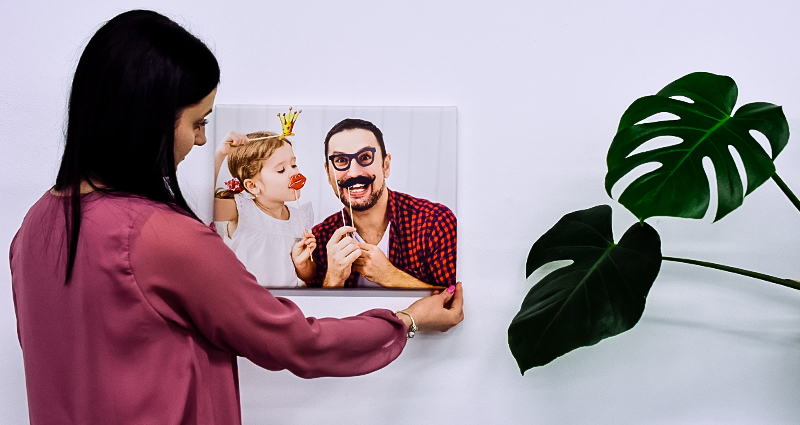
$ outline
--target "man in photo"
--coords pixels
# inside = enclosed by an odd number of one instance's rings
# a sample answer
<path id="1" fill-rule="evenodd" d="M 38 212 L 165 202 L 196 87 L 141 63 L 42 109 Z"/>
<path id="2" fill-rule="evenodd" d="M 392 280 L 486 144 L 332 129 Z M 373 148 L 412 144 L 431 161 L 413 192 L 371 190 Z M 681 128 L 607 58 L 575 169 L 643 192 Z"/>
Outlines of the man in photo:
<path id="1" fill-rule="evenodd" d="M 335 125 L 325 137 L 325 167 L 331 187 L 344 206 L 343 210 L 332 215 L 312 229 L 318 243 L 312 255 L 316 265 L 315 278 L 308 286 L 339 287 L 436 288 L 447 287 L 456 283 L 456 218 L 451 210 L 443 205 L 388 189 L 385 179 L 390 175 L 391 155 L 386 153 L 382 132 L 372 123 L 364 120 L 348 118 Z"/>

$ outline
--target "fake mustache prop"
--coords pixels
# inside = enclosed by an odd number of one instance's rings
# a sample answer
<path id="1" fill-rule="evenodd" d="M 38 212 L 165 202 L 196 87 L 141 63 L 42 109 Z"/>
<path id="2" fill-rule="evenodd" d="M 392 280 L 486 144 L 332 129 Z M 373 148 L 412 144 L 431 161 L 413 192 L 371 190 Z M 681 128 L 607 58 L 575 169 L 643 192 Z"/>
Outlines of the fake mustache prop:
<path id="1" fill-rule="evenodd" d="M 352 203 L 350 199 L 350 188 L 356 185 L 363 184 L 361 185 L 367 186 L 372 184 L 376 178 L 374 175 L 369 177 L 364 175 L 351 178 L 341 182 L 337 182 L 338 187 L 343 189 L 347 189 L 348 197 L 348 203 L 350 207 L 350 215 L 353 226 L 355 226 L 354 219 L 352 211 Z M 343 224 L 346 225 L 344 218 L 344 212 L 342 212 Z"/>
<path id="2" fill-rule="evenodd" d="M 366 186 L 372 184 L 376 178 L 374 175 L 370 177 L 366 176 L 359 176 L 348 179 L 342 182 L 337 183 L 340 188 L 346 189 L 358 184 L 362 184 Z"/>

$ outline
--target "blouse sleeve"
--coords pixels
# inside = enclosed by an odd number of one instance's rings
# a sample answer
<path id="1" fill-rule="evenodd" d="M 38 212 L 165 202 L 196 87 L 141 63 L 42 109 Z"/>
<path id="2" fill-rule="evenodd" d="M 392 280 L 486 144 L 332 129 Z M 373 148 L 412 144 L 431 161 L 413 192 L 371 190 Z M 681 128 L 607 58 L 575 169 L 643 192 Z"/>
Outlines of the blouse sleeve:
<path id="1" fill-rule="evenodd" d="M 291 300 L 272 296 L 269 291 L 261 287 L 216 233 L 197 221 L 174 212 L 161 210 L 139 220 L 130 235 L 130 265 L 135 279 L 145 297 L 158 314 L 184 328 L 201 334 L 218 348 L 249 359 L 262 367 L 272 370 L 286 369 L 303 378 L 326 376 L 353 376 L 369 373 L 385 366 L 399 356 L 406 343 L 404 323 L 389 310 L 377 309 L 344 319 L 306 317 Z"/>

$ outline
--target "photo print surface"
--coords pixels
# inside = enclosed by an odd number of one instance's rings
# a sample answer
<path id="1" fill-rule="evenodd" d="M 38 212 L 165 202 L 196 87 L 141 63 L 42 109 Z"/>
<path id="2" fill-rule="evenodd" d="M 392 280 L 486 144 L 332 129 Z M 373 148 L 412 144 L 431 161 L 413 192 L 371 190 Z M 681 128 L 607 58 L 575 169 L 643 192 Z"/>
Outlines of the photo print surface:
<path id="1" fill-rule="evenodd" d="M 211 140 L 215 149 L 214 223 L 226 243 L 263 286 L 270 288 L 334 288 L 438 289 L 456 282 L 456 243 L 457 109 L 453 107 L 350 107 L 293 105 L 290 112 L 289 106 L 217 105 L 214 110 Z"/>

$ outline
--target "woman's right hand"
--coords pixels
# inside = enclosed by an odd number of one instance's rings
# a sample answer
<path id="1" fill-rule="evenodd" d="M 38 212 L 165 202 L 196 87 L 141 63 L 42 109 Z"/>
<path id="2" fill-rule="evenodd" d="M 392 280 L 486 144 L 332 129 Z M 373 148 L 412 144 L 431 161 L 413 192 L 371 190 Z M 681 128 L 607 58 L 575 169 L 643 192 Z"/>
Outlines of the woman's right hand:
<path id="1" fill-rule="evenodd" d="M 463 308 L 463 295 L 461 282 L 457 282 L 456 285 L 450 287 L 440 293 L 420 299 L 404 310 L 414 318 L 414 321 L 420 331 L 438 331 L 443 332 L 448 330 L 462 321 L 464 317 Z M 406 323 L 407 327 L 412 324 L 407 315 L 401 314 L 397 316 Z"/>
<path id="2" fill-rule="evenodd" d="M 216 150 L 216 156 L 227 157 L 233 150 L 233 148 L 247 143 L 249 138 L 244 134 L 233 131 L 230 131 L 225 137 Z"/>

